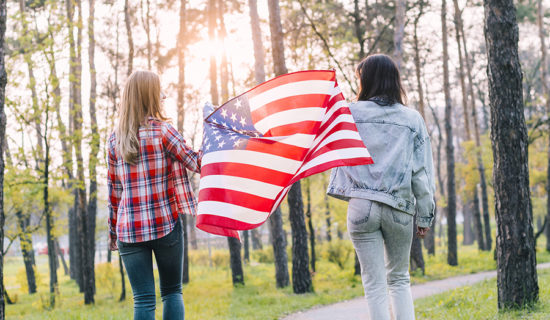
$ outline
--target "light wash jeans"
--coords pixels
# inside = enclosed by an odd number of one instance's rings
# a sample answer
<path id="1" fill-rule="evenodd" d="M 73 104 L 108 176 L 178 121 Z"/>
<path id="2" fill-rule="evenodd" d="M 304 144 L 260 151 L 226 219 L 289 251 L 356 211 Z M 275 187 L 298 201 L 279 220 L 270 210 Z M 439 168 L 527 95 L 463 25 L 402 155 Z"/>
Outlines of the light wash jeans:
<path id="1" fill-rule="evenodd" d="M 359 259 L 361 267 L 361 275 L 371 320 L 390 320 L 390 312 L 388 294 L 388 289 L 391 300 L 392 310 L 396 320 L 408 320 L 415 319 L 413 303 L 410 288 L 409 263 L 413 231 L 413 216 L 393 208 L 382 203 L 358 198 L 351 198 L 349 202 L 347 221 L 348 230 Z"/>
<path id="2" fill-rule="evenodd" d="M 155 320 L 156 299 L 152 255 L 154 251 L 160 279 L 160 291 L 163 304 L 163 320 L 184 320 L 184 305 L 182 295 L 183 240 L 182 228 L 179 219 L 172 231 L 167 235 L 159 239 L 137 243 L 126 243 L 118 241 L 119 252 L 126 269 L 133 293 L 134 299 L 134 320 Z"/>

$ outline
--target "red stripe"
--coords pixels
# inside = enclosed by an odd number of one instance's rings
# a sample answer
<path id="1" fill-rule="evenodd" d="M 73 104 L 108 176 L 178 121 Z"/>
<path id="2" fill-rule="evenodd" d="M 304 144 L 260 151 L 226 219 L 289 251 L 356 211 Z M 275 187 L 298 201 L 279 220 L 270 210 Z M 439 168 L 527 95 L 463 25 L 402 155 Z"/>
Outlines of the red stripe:
<path id="1" fill-rule="evenodd" d="M 204 177 L 210 175 L 223 175 L 246 178 L 279 186 L 285 187 L 292 178 L 293 175 L 274 170 L 252 165 L 227 162 L 222 162 L 216 163 L 205 165 L 201 168 L 201 176 Z"/>
<path id="2" fill-rule="evenodd" d="M 208 220 L 207 218 L 206 221 L 203 217 L 207 215 L 198 215 L 197 218 L 197 222 L 196 227 L 199 229 L 212 234 L 223 236 L 236 238 L 240 240 L 240 238 L 238 232 L 234 230 L 228 228 L 222 227 L 220 227 L 216 225 L 212 225 Z M 214 216 L 210 216 L 213 217 L 219 218 L 221 217 Z"/>
<path id="3" fill-rule="evenodd" d="M 290 184 L 294 183 L 299 180 L 306 177 L 322 172 L 335 167 L 342 166 L 347 166 L 366 165 L 374 163 L 371 157 L 359 157 L 361 158 L 340 159 L 322 163 L 307 170 L 299 174 L 293 178 L 290 182 Z"/>
<path id="4" fill-rule="evenodd" d="M 330 116 L 330 117 L 322 122 L 317 135 L 321 135 L 326 128 L 333 122 L 334 122 L 337 117 L 341 115 L 346 115 L 344 114 L 352 115 L 348 107 L 342 107 L 338 109 Z M 353 131 L 357 131 L 356 127 Z"/>
<path id="5" fill-rule="evenodd" d="M 285 74 L 265 82 L 252 89 L 246 93 L 249 98 L 274 88 L 288 83 L 295 82 L 311 80 L 318 80 L 335 81 L 335 72 L 331 70 L 312 70 L 308 71 L 302 71 L 293 73 Z"/>
<path id="6" fill-rule="evenodd" d="M 280 112 L 293 109 L 313 107 L 321 107 L 327 105 L 327 100 L 331 97 L 326 94 L 307 94 L 303 95 L 285 97 L 281 99 L 273 101 L 257 109 L 251 113 L 252 119 L 254 123 L 259 121 L 266 117 L 274 114 Z"/>
<path id="7" fill-rule="evenodd" d="M 321 123 L 320 121 L 303 121 L 294 123 L 275 127 L 266 132 L 264 136 L 270 137 L 283 136 L 287 136 L 297 134 L 315 134 L 318 130 Z"/>
<path id="8" fill-rule="evenodd" d="M 260 152 L 283 157 L 295 160 L 301 161 L 305 156 L 309 150 L 305 148 L 287 144 L 277 141 L 266 139 L 262 139 L 250 138 L 247 144 L 246 150 Z"/>
<path id="9" fill-rule="evenodd" d="M 227 203 L 247 208 L 258 211 L 269 213 L 273 204 L 274 200 L 257 196 L 252 194 L 228 189 L 214 188 L 201 189 L 199 193 L 199 201 L 215 201 Z"/>
<path id="10" fill-rule="evenodd" d="M 251 224 L 237 220 L 212 214 L 201 214 L 197 216 L 197 227 L 202 230 L 206 231 L 205 228 L 215 228 L 222 229 L 218 231 L 229 233 L 230 232 L 237 232 L 233 230 L 247 230 L 255 228 L 263 224 L 266 221 L 256 224 Z M 223 235 L 225 234 L 215 233 L 218 234 Z"/>
<path id="11" fill-rule="evenodd" d="M 342 139 L 334 141 L 327 144 L 321 148 L 317 150 L 312 154 L 308 156 L 304 163 L 310 161 L 315 158 L 327 152 L 340 149 L 354 148 L 358 148 L 365 147 L 364 143 L 360 140 L 352 139 Z"/>

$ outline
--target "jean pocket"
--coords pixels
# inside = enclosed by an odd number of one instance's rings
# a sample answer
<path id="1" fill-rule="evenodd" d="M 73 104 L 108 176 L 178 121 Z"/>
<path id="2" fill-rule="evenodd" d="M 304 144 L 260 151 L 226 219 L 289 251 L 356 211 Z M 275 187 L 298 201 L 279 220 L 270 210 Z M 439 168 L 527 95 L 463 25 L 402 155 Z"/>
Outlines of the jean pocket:
<path id="1" fill-rule="evenodd" d="M 404 226 L 406 226 L 410 224 L 413 218 L 413 216 L 396 210 L 392 210 L 392 214 L 393 220 L 394 222 Z"/>
<path id="2" fill-rule="evenodd" d="M 180 223 L 176 223 L 174 227 L 170 233 L 162 238 L 158 239 L 158 243 L 162 246 L 167 247 L 171 247 L 176 245 L 180 243 L 182 236 L 181 224 Z"/>
<path id="3" fill-rule="evenodd" d="M 368 204 L 364 206 L 355 206 L 356 203 L 352 202 L 352 207 L 349 208 L 348 215 L 347 219 L 349 224 L 356 226 L 362 225 L 368 222 L 370 215 L 372 207 L 372 201 L 368 201 Z M 362 200 L 361 203 L 365 203 Z"/>

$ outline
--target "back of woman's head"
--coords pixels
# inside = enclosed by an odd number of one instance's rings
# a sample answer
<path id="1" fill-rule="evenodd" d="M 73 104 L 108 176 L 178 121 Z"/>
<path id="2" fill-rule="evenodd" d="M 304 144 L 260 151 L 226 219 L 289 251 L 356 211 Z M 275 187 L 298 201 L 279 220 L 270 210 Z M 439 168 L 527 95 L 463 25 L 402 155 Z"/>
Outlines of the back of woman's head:
<path id="1" fill-rule="evenodd" d="M 126 83 L 123 91 L 119 108 L 119 116 L 118 125 L 116 129 L 116 145 L 119 153 L 125 161 L 132 164 L 136 163 L 139 153 L 139 127 L 147 121 L 148 117 L 153 117 L 162 120 L 167 120 L 163 115 L 160 98 L 160 81 L 159 77 L 156 73 L 149 71 L 135 71 L 129 77 Z"/>
<path id="2" fill-rule="evenodd" d="M 382 54 L 373 54 L 363 59 L 358 65 L 356 69 L 356 75 L 360 82 L 360 89 L 356 99 L 360 101 L 365 101 L 375 97 L 381 98 L 390 104 L 397 103 L 406 104 L 406 94 L 401 84 L 399 71 L 396 64 L 389 56 Z"/>

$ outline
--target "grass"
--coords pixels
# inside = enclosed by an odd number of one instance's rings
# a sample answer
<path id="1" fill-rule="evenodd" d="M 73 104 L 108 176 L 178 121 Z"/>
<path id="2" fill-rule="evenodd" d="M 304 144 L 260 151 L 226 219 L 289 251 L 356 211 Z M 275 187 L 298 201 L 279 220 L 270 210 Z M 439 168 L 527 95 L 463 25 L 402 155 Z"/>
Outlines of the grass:
<path id="1" fill-rule="evenodd" d="M 275 287 L 272 255 L 267 248 L 262 252 L 254 252 L 251 263 L 244 266 L 245 286 L 234 288 L 231 283 L 231 272 L 228 267 L 228 251 L 215 251 L 212 256 L 214 267 L 209 267 L 206 251 L 192 251 L 190 259 L 190 283 L 184 286 L 183 293 L 186 311 L 186 319 L 278 319 L 287 314 L 319 305 L 328 304 L 357 297 L 364 294 L 360 278 L 353 275 L 353 257 L 350 243 L 346 241 L 338 246 L 343 256 L 337 263 L 328 261 L 326 243 L 316 248 L 319 255 L 317 270 L 313 277 L 315 293 L 300 295 L 293 294 L 291 286 L 280 290 Z M 46 256 L 37 256 L 37 269 L 39 281 L 37 294 L 30 295 L 25 292 L 25 279 L 22 258 L 10 257 L 5 258 L 5 284 L 11 298 L 17 300 L 16 304 L 6 306 L 7 319 L 132 319 L 132 302 L 130 285 L 127 281 L 127 299 L 118 303 L 120 292 L 120 280 L 117 261 L 110 265 L 100 264 L 96 266 L 97 293 L 94 306 L 83 305 L 83 297 L 75 283 L 59 270 L 60 284 L 56 307 L 51 311 L 44 307 L 48 296 L 48 273 Z M 415 272 L 412 276 L 412 283 L 418 283 L 487 270 L 494 270 L 496 266 L 492 252 L 479 252 L 475 246 L 459 246 L 459 266 L 455 267 L 448 266 L 446 262 L 446 252 L 439 246 L 435 256 L 426 257 L 426 276 Z M 550 254 L 543 250 L 538 250 L 538 262 L 550 261 Z M 436 307 L 438 302 L 423 302 L 423 307 L 417 310 L 429 310 Z M 158 297 L 156 319 L 162 319 L 162 303 Z M 496 302 L 489 303 L 496 308 Z M 338 262 L 345 268 L 340 269 Z M 444 319 L 438 317 L 428 319 Z M 543 246 L 544 240 L 538 245 Z"/>
<path id="2" fill-rule="evenodd" d="M 487 280 L 472 286 L 463 287 L 441 294 L 415 301 L 416 315 L 416 319 L 436 319 L 463 320 L 482 319 L 487 320 L 492 319 L 507 320 L 518 319 L 541 320 L 546 320 L 550 318 L 550 270 L 546 269 L 538 272 L 539 277 L 540 301 L 530 308 L 516 311 L 500 312 L 497 309 L 497 288 L 495 279 Z"/>

